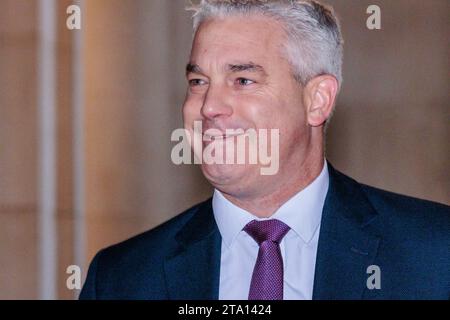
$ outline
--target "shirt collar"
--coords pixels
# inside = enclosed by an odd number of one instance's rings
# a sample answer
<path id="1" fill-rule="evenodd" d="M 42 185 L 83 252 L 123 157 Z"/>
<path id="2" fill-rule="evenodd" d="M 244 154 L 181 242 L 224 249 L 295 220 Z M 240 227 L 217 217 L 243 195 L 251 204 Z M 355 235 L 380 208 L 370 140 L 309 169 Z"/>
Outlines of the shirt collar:
<path id="1" fill-rule="evenodd" d="M 327 163 L 325 160 L 324 167 L 319 175 L 313 182 L 282 205 L 269 219 L 278 219 L 286 224 L 306 243 L 310 242 L 320 224 L 323 208 L 329 185 L 329 176 Z M 214 215 L 217 224 L 223 240 L 226 246 L 230 247 L 239 234 L 248 223 L 253 220 L 266 220 L 257 217 L 245 210 L 235 205 L 224 197 L 222 193 L 216 189 L 214 193 L 212 203 Z"/>

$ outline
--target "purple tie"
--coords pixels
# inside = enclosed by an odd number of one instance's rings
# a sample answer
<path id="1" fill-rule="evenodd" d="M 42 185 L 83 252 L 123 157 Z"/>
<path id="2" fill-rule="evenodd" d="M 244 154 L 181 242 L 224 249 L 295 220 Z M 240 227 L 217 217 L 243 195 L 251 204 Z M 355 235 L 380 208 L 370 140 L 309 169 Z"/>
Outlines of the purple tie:
<path id="1" fill-rule="evenodd" d="M 274 219 L 272 220 L 258 221 L 254 220 L 247 224 L 244 229 L 260 246 L 256 263 L 254 269 L 251 282 L 249 294 L 249 300 L 283 300 L 283 262 L 281 252 L 279 245 L 283 238 L 290 229 L 287 225 L 280 221 Z"/>

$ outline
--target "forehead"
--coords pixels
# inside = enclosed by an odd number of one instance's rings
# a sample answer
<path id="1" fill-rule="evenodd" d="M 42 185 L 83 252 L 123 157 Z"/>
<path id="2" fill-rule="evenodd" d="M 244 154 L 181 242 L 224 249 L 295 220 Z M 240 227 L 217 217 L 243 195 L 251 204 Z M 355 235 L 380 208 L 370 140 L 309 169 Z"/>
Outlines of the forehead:
<path id="1" fill-rule="evenodd" d="M 204 21 L 200 26 L 194 39 L 190 60 L 199 64 L 206 63 L 212 63 L 225 64 L 231 61 L 253 61 L 259 64 L 269 63 L 282 62 L 279 60 L 285 60 L 282 52 L 286 37 L 285 32 L 281 24 L 272 18 L 255 15 L 246 15 L 221 18 L 214 18 Z"/>

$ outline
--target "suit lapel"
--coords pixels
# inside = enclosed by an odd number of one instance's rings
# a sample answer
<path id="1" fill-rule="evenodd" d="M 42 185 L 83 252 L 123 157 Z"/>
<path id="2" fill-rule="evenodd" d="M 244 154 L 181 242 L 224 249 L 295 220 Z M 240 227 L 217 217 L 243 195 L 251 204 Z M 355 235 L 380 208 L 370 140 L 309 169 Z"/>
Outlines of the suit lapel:
<path id="1" fill-rule="evenodd" d="M 318 247 L 313 294 L 313 299 L 359 299 L 363 297 L 369 275 L 366 272 L 368 267 L 373 264 L 378 248 L 380 229 L 377 213 L 368 200 L 357 182 L 339 173 L 329 165 L 330 179 L 330 185 L 324 206 Z"/>
<path id="2" fill-rule="evenodd" d="M 173 254 L 166 259 L 165 264 L 165 274 L 169 299 L 180 300 L 213 300 L 218 299 L 219 291 L 219 281 L 221 246 L 221 237 L 214 218 L 210 199 L 199 206 L 198 210 L 177 235 L 176 239 L 179 245 L 175 250 Z"/>

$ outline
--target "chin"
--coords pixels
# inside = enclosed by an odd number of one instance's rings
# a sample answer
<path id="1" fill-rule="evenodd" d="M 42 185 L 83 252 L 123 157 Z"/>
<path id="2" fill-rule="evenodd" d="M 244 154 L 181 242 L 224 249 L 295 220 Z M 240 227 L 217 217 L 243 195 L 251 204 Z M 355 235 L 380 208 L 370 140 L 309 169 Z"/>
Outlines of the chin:
<path id="1" fill-rule="evenodd" d="M 211 165 L 203 164 L 201 167 L 203 173 L 205 177 L 214 187 L 219 188 L 224 187 L 222 188 L 241 186 L 243 185 L 243 183 L 249 175 L 249 170 L 248 166 L 244 165 L 235 165 L 237 164 L 229 165 Z"/>

